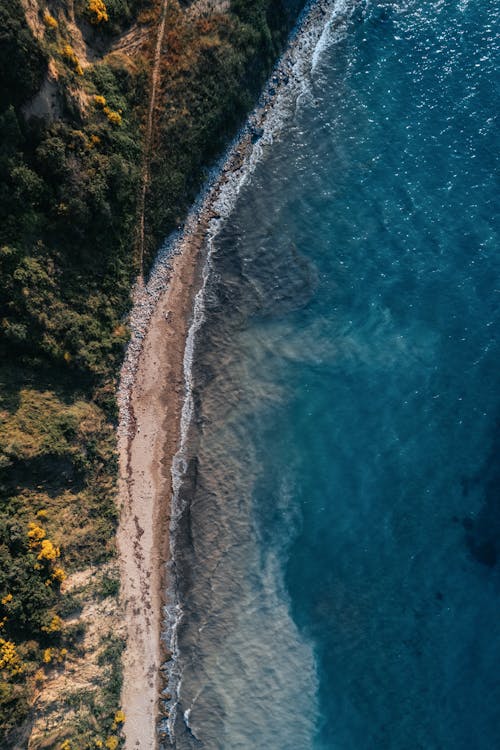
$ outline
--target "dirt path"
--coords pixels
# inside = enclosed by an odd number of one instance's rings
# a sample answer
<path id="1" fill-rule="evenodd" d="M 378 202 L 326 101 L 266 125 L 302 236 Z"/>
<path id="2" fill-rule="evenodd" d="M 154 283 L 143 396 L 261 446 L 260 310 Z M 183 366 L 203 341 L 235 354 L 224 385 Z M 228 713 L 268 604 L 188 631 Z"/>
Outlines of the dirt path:
<path id="1" fill-rule="evenodd" d="M 145 240 L 145 208 L 147 191 L 150 180 L 150 165 L 152 138 L 154 122 L 154 112 L 157 102 L 158 83 L 159 79 L 161 58 L 161 52 L 165 35 L 168 4 L 169 0 L 162 0 L 159 25 L 155 50 L 151 79 L 151 90 L 146 123 L 146 128 L 141 190 L 139 197 L 139 225 L 138 246 L 137 250 L 139 271 L 141 278 L 143 275 L 144 248 Z"/>

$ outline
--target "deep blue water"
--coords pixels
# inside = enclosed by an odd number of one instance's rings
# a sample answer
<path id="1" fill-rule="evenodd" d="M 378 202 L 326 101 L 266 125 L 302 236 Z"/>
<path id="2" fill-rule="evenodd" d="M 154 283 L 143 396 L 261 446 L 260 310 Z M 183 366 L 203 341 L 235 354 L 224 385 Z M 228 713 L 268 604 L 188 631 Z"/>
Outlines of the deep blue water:
<path id="1" fill-rule="evenodd" d="M 184 669 L 176 745 L 234 750 L 498 750 L 500 746 L 500 392 L 498 386 L 500 269 L 498 215 L 498 0 L 409 1 L 356 3 L 346 26 L 330 30 L 293 117 L 262 160 L 217 239 L 204 328 L 198 346 L 196 399 L 201 430 L 193 446 L 191 502 L 185 524 L 185 558 L 180 560 L 185 614 L 179 640 Z"/>

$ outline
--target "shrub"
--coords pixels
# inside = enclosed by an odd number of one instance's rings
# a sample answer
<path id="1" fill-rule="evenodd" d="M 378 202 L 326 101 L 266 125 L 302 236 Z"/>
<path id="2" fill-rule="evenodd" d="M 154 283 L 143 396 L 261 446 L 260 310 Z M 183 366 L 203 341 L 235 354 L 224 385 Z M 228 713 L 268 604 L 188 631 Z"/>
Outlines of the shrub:
<path id="1" fill-rule="evenodd" d="M 46 10 L 44 14 L 44 23 L 47 28 L 53 30 L 58 28 L 58 23 L 56 19 L 50 14 L 48 10 Z"/>
<path id="2" fill-rule="evenodd" d="M 52 576 L 52 580 L 60 584 L 61 583 L 67 578 L 66 574 L 62 568 L 58 567 L 56 567 L 53 571 Z"/>
<path id="3" fill-rule="evenodd" d="M 108 107 L 104 105 L 103 111 L 110 122 L 116 125 L 121 125 L 122 121 L 122 117 L 120 113 L 112 110 Z"/>
<path id="4" fill-rule="evenodd" d="M 50 540 L 44 539 L 41 543 L 41 549 L 37 556 L 37 560 L 42 561 L 53 561 L 60 556 L 60 552 L 59 548 L 54 545 Z"/>
<path id="5" fill-rule="evenodd" d="M 44 529 L 33 522 L 30 522 L 28 526 L 29 530 L 27 535 L 30 540 L 30 545 L 35 546 L 44 539 L 45 535 Z"/>
<path id="6" fill-rule="evenodd" d="M 92 24 L 97 25 L 107 22 L 109 19 L 106 6 L 103 0 L 88 0 L 88 11 L 90 18 Z"/>
<path id="7" fill-rule="evenodd" d="M 83 69 L 80 64 L 79 60 L 76 54 L 70 44 L 65 44 L 61 51 L 61 55 L 63 58 L 73 69 L 79 76 L 83 76 Z"/>
<path id="8" fill-rule="evenodd" d="M 118 577 L 113 577 L 108 575 L 104 575 L 101 580 L 99 584 L 97 589 L 98 595 L 102 598 L 110 597 L 114 597 L 118 595 L 120 588 L 120 581 Z"/>
<path id="9" fill-rule="evenodd" d="M 12 677 L 22 674 L 23 670 L 23 666 L 14 642 L 0 638 L 0 671 L 5 671 Z"/>
<path id="10" fill-rule="evenodd" d="M 42 626 L 41 630 L 47 634 L 59 633 L 62 628 L 62 620 L 58 615 L 54 615 L 46 625 Z"/>
<path id="11" fill-rule="evenodd" d="M 11 105 L 18 107 L 29 98 L 33 96 L 40 87 L 47 69 L 47 55 L 44 49 L 36 41 L 27 25 L 23 9 L 20 0 L 10 0 L 0 4 L 0 25 L 1 33 L 0 56 L 0 79 L 2 83 L 0 90 L 0 112 L 4 111 Z"/>

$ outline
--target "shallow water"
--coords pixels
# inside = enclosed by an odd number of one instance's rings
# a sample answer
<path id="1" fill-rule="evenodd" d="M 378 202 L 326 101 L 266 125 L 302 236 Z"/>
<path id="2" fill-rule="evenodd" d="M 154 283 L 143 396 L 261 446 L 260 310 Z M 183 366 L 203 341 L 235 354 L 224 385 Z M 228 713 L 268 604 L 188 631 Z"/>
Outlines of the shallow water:
<path id="1" fill-rule="evenodd" d="M 233 213 L 215 240 L 204 324 L 197 338 L 194 397 L 197 419 L 185 497 L 189 499 L 176 533 L 176 564 L 183 615 L 179 628 L 180 701 L 175 730 L 176 747 L 287 750 L 496 750 L 500 745 L 500 593 L 499 392 L 497 386 L 499 290 L 496 110 L 498 106 L 498 0 L 433 2 L 354 3 L 346 28 L 330 23 L 314 55 L 294 114 L 242 190 Z"/>

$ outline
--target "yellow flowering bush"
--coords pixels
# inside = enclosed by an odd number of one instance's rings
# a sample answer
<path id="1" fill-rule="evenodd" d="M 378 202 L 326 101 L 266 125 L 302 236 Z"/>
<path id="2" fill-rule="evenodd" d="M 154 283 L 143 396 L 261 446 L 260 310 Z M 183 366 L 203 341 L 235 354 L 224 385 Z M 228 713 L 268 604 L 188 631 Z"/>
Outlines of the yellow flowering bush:
<path id="1" fill-rule="evenodd" d="M 115 731 L 120 728 L 120 724 L 121 725 L 124 723 L 125 719 L 125 715 L 123 711 L 121 710 L 117 710 L 115 714 L 114 719 L 112 726 L 112 730 Z"/>
<path id="2" fill-rule="evenodd" d="M 87 149 L 92 149 L 101 142 L 101 140 L 98 135 L 92 134 L 91 134 L 87 141 L 86 146 Z"/>
<path id="3" fill-rule="evenodd" d="M 103 0 L 88 0 L 88 9 L 90 16 L 92 24 L 97 25 L 108 21 L 109 19 L 106 6 Z"/>
<path id="4" fill-rule="evenodd" d="M 58 567 L 55 567 L 52 574 L 52 579 L 57 582 L 62 583 L 67 577 L 67 576 L 65 572 L 62 568 Z"/>
<path id="5" fill-rule="evenodd" d="M 51 619 L 49 623 L 41 628 L 42 631 L 48 634 L 53 634 L 51 633 L 59 632 L 62 628 L 62 619 L 58 615 L 54 615 Z"/>
<path id="6" fill-rule="evenodd" d="M 45 560 L 50 561 L 54 560 L 60 556 L 60 551 L 59 547 L 55 546 L 50 540 L 44 539 L 41 543 L 41 549 L 37 557 L 40 562 Z"/>
<path id="7" fill-rule="evenodd" d="M 108 120 L 114 124 L 120 125 L 122 121 L 121 110 L 117 111 L 113 110 L 107 105 L 105 96 L 99 95 L 94 95 L 94 102 L 98 107 L 102 108 L 103 113 L 105 114 Z"/>
<path id="8" fill-rule="evenodd" d="M 105 743 L 105 747 L 109 750 L 117 750 L 119 742 L 118 737 L 114 735 L 110 735 L 112 736 L 108 737 Z"/>
<path id="9" fill-rule="evenodd" d="M 45 680 L 45 675 L 43 669 L 39 669 L 35 672 L 34 677 L 34 679 L 37 686 L 40 687 L 43 683 Z"/>
<path id="10" fill-rule="evenodd" d="M 58 649 L 49 647 L 43 650 L 42 656 L 42 660 L 46 665 L 51 664 L 62 664 L 65 660 L 68 654 L 68 650 L 65 648 Z"/>
<path id="11" fill-rule="evenodd" d="M 109 121 L 113 124 L 120 125 L 122 121 L 122 118 L 120 113 L 116 111 L 112 110 L 107 106 L 103 106 L 103 111 Z"/>
<path id="12" fill-rule="evenodd" d="M 44 16 L 44 23 L 48 30 L 49 29 L 55 29 L 58 27 L 58 23 L 56 19 L 46 10 Z"/>
<path id="13" fill-rule="evenodd" d="M 13 595 L 10 593 L 9 593 L 3 597 L 1 601 L 2 605 L 6 606 L 7 605 L 13 600 Z"/>
<path id="14" fill-rule="evenodd" d="M 77 56 L 70 44 L 65 44 L 61 52 L 62 56 L 73 68 L 78 75 L 83 75 L 83 70 L 81 66 Z"/>
<path id="15" fill-rule="evenodd" d="M 20 674 L 23 672 L 23 666 L 20 658 L 17 652 L 16 645 L 11 641 L 0 638 L 0 671 L 5 670 L 9 672 L 12 677 Z"/>
<path id="16" fill-rule="evenodd" d="M 37 571 L 43 571 L 44 581 L 46 587 L 51 587 L 54 583 L 61 584 L 66 578 L 66 574 L 63 568 L 55 565 L 55 561 L 60 557 L 60 548 L 54 544 L 51 540 L 47 539 L 45 529 L 32 521 L 28 526 L 29 547 L 37 553 L 36 561 L 33 568 Z M 53 618 L 51 627 L 54 628 L 49 631 L 45 625 L 44 632 L 55 632 L 57 620 Z M 2 602 L 5 605 L 9 600 L 7 595 Z"/>
<path id="17" fill-rule="evenodd" d="M 40 526 L 33 522 L 30 522 L 28 528 L 29 528 L 28 533 L 28 537 L 31 541 L 32 545 L 35 546 L 45 537 L 45 530 Z"/>

